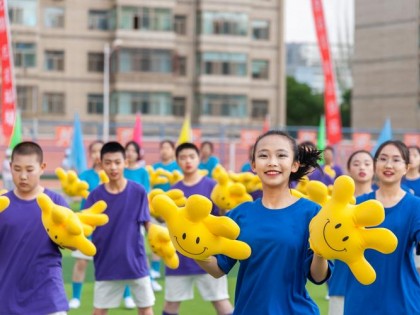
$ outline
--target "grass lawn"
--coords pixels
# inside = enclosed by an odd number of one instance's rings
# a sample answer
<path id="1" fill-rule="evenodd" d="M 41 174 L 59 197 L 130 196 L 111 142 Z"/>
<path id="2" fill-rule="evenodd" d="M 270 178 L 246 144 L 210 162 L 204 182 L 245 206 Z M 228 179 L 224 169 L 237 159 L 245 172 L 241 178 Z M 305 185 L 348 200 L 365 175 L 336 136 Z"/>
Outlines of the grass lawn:
<path id="1" fill-rule="evenodd" d="M 93 299 L 93 263 L 90 263 L 87 272 L 86 280 L 82 292 L 82 305 L 79 309 L 70 311 L 69 315 L 82 315 L 91 314 L 93 309 L 92 303 Z M 202 300 L 198 292 L 196 291 L 194 300 L 181 303 L 180 315 L 198 314 L 203 315 L 214 315 L 215 312 L 211 304 Z M 308 283 L 308 289 L 310 294 L 320 308 L 321 314 L 327 314 L 328 307 L 328 303 L 325 299 L 326 291 L 325 285 L 317 286 Z M 72 270 L 74 262 L 74 258 L 70 256 L 70 251 L 66 250 L 63 253 L 63 272 L 66 291 L 69 298 L 71 297 L 71 280 Z M 155 292 L 156 300 L 154 310 L 155 314 L 160 315 L 162 311 L 164 296 L 163 290 L 162 292 Z M 228 277 L 230 294 L 232 303 L 234 298 L 234 292 L 236 281 L 236 272 L 233 270 Z M 122 306 L 118 309 L 110 310 L 108 314 L 137 315 L 137 310 L 127 310 Z M 164 287 L 164 281 L 159 280 L 159 283 Z M 163 269 L 161 273 L 163 274 Z"/>

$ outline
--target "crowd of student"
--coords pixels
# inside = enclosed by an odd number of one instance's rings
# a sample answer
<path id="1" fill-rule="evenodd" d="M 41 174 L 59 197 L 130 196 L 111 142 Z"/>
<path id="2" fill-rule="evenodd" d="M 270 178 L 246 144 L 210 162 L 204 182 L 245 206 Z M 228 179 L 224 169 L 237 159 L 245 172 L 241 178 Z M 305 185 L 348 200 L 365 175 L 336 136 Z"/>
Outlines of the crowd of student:
<path id="1" fill-rule="evenodd" d="M 420 149 L 395 140 L 384 142 L 373 155 L 363 150 L 352 152 L 347 163 L 347 173 L 355 181 L 357 204 L 369 199 L 379 200 L 385 208 L 385 220 L 380 226 L 390 229 L 399 239 L 397 250 L 388 256 L 368 249 L 365 255 L 376 271 L 377 279 L 373 284 L 365 286 L 356 281 L 345 264 L 339 261 L 331 262 L 309 250 L 309 223 L 321 207 L 307 199 L 294 197 L 289 190 L 305 176 L 329 185 L 345 171 L 335 163 L 333 147 L 327 147 L 322 153 L 311 143 L 297 144 L 294 138 L 280 131 L 271 130 L 261 135 L 250 149 L 249 159 L 242 169 L 254 173 L 261 179 L 262 191 L 254 201 L 244 203 L 225 214 L 239 225 L 241 231 L 238 239 L 247 243 L 252 249 L 252 255 L 247 260 L 237 261 L 224 255 L 211 256 L 206 260 L 194 260 L 181 255 L 179 268 L 173 270 L 165 267 L 165 285 L 163 315 L 178 314 L 181 302 L 192 299 L 195 284 L 205 301 L 210 301 L 219 315 L 238 314 L 319 314 L 319 309 L 305 289 L 307 279 L 317 285 L 329 281 L 330 314 L 420 314 L 420 280 L 414 260 L 416 246 L 420 238 Z M 156 280 L 160 275 L 160 258 L 154 255 L 149 263 L 145 248 L 145 236 L 151 223 L 163 224 L 150 216 L 147 196 L 151 187 L 141 147 L 132 140 L 124 146 L 116 142 L 95 141 L 89 147 L 92 168 L 80 174 L 79 178 L 89 183 L 89 195 L 81 204 L 81 210 L 103 199 L 107 205 L 108 224 L 95 229 L 91 239 L 98 250 L 93 259 L 95 275 L 93 315 L 106 314 L 109 309 L 118 307 L 123 299 L 127 308 L 137 308 L 139 314 L 153 314 L 154 292 L 163 289 Z M 41 214 L 35 197 L 44 192 L 57 204 L 68 207 L 66 200 L 58 194 L 42 186 L 40 178 L 45 168 L 42 148 L 34 142 L 22 142 L 13 149 L 10 165 L 14 187 L 5 194 L 10 200 L 10 206 L 0 214 L 0 314 L 63 315 L 71 308 L 80 308 L 83 282 L 90 258 L 77 251 L 71 253 L 74 258 L 72 296 L 68 302 L 64 289 L 61 268 L 61 255 L 59 247 L 50 240 L 41 222 Z M 211 177 L 212 171 L 219 162 L 211 142 L 203 142 L 199 148 L 192 143 L 183 143 L 176 147 L 172 141 L 165 140 L 160 143 L 160 160 L 153 165 L 154 169 L 162 168 L 168 171 L 180 170 L 184 178 L 173 186 L 166 184 L 157 186 L 166 191 L 173 188 L 181 189 L 186 197 L 199 194 L 209 198 L 216 183 Z M 239 262 L 234 305 L 230 304 L 226 274 Z M 101 184 L 98 173 L 102 169 L 107 175 L 110 182 Z M 211 214 L 220 215 L 215 205 Z M 208 175 L 204 176 L 200 169 L 206 170 Z M 319 164 L 322 155 L 325 162 Z"/>

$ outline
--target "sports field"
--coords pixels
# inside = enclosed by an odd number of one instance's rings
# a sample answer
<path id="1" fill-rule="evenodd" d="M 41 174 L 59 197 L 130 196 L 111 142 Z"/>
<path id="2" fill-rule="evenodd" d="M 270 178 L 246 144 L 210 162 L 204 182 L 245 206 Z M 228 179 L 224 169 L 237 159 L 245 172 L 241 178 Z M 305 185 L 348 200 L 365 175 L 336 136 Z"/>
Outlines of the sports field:
<path id="1" fill-rule="evenodd" d="M 82 292 L 82 304 L 80 308 L 76 310 L 70 310 L 69 314 L 74 315 L 84 315 L 91 314 L 93 309 L 92 303 L 93 299 L 93 263 L 90 263 L 87 272 L 86 280 Z M 180 315 L 214 315 L 215 312 L 211 304 L 202 300 L 198 292 L 196 292 L 194 300 L 185 302 L 181 304 Z M 318 305 L 321 311 L 321 314 L 327 314 L 328 303 L 325 299 L 326 291 L 325 285 L 317 286 L 308 283 L 308 289 L 312 297 Z M 70 297 L 71 293 L 71 278 L 74 259 L 70 254 L 71 252 L 66 249 L 63 253 L 63 272 L 67 296 Z M 236 270 L 232 270 L 228 277 L 229 283 L 229 289 L 232 302 L 233 303 L 236 280 Z M 160 292 L 156 292 L 156 301 L 154 311 L 156 315 L 160 315 L 162 311 L 164 291 Z M 110 310 L 109 314 L 113 314 L 132 315 L 137 314 L 137 310 L 128 310 L 123 307 L 123 303 L 119 309 Z M 159 280 L 159 283 L 164 287 L 164 281 Z M 161 273 L 163 274 L 163 269 Z"/>

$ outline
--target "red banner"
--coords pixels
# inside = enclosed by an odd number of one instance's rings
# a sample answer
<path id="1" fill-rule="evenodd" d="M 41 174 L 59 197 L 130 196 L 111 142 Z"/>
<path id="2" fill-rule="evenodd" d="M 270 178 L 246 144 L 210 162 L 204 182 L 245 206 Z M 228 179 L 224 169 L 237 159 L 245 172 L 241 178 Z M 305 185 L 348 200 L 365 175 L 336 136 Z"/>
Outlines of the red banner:
<path id="1" fill-rule="evenodd" d="M 1 80 L 2 84 L 1 93 L 1 119 L 5 141 L 8 144 L 13 131 L 16 113 L 16 107 L 15 103 L 16 95 L 13 79 L 13 62 L 12 53 L 10 47 L 10 42 L 9 23 L 7 13 L 7 9 L 5 5 L 6 1 L 0 0 L 0 43 L 1 65 Z"/>
<path id="2" fill-rule="evenodd" d="M 363 149 L 366 150 L 370 151 L 372 146 L 371 143 L 371 134 L 369 133 L 353 133 L 353 143 L 354 149 L 359 150 Z"/>
<path id="3" fill-rule="evenodd" d="M 342 136 L 341 123 L 341 117 L 337 101 L 335 86 L 334 75 L 330 51 L 329 47 L 327 31 L 323 11 L 322 0 L 312 0 L 312 7 L 317 37 L 322 61 L 324 76 L 324 101 L 327 136 L 327 140 L 328 144 L 333 145 L 341 141 Z"/>

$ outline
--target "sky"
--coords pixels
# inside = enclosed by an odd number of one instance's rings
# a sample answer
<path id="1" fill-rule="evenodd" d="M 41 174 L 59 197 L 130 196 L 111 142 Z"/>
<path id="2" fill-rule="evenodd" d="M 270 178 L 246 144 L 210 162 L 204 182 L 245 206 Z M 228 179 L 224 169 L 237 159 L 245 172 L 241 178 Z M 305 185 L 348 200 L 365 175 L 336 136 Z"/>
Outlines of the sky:
<path id="1" fill-rule="evenodd" d="M 285 32 L 286 42 L 304 42 L 315 43 L 317 42 L 312 12 L 311 0 L 284 0 L 285 18 Z M 324 15 L 328 29 L 328 35 L 330 43 L 353 43 L 354 27 L 354 0 L 322 0 L 324 11 Z"/>

